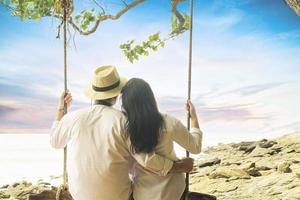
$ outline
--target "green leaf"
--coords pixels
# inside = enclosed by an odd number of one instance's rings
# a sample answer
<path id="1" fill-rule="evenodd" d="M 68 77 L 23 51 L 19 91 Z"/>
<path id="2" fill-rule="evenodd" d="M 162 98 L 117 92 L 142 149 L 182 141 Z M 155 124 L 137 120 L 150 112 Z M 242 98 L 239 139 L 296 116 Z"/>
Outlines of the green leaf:
<path id="1" fill-rule="evenodd" d="M 160 33 L 159 32 L 153 35 L 153 40 L 155 40 L 155 41 L 159 39 L 159 35 Z"/>
<path id="2" fill-rule="evenodd" d="M 175 31 L 178 27 L 178 19 L 177 18 L 173 13 L 171 21 L 171 25 L 172 31 Z"/>

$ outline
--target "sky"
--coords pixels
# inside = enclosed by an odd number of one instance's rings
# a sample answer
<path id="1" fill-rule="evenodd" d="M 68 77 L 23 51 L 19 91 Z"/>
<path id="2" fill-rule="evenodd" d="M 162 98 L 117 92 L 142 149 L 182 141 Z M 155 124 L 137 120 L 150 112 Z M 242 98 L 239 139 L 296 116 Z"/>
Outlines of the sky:
<path id="1" fill-rule="evenodd" d="M 194 11 L 192 98 L 198 112 L 201 129 L 204 133 L 204 144 L 212 145 L 222 142 L 231 142 L 275 137 L 284 134 L 300 130 L 300 58 L 300 18 L 281 0 L 195 0 Z M 91 80 L 94 68 L 108 64 L 116 66 L 120 74 L 126 78 L 139 77 L 149 82 L 155 94 L 161 111 L 175 116 L 185 122 L 184 104 L 187 94 L 188 38 L 187 33 L 167 42 L 165 47 L 132 64 L 126 60 L 118 45 L 134 38 L 138 42 L 145 40 L 148 35 L 160 31 L 162 36 L 166 35 L 170 32 L 171 10 L 170 2 L 166 0 L 150 0 L 133 9 L 116 21 L 108 21 L 100 25 L 96 33 L 89 36 L 82 36 L 70 30 L 72 35 L 69 40 L 68 75 L 68 85 L 74 100 L 71 111 L 90 105 L 90 100 L 83 95 L 83 88 Z M 47 133 L 54 119 L 59 95 L 63 89 L 63 51 L 62 40 L 56 39 L 58 21 L 48 17 L 39 21 L 23 21 L 10 15 L 9 11 L 0 3 L 0 133 Z M 115 12 L 123 6 L 118 0 L 101 0 L 101 4 L 110 12 Z M 80 1 L 79 8 L 91 8 L 92 0 Z M 179 6 L 180 11 L 188 12 L 188 1 Z"/>

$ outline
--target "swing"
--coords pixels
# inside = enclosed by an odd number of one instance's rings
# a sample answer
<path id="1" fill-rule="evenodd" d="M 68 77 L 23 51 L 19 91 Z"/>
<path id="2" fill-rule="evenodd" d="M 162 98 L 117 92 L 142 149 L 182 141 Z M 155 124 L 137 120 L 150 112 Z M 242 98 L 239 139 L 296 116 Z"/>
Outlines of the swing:
<path id="1" fill-rule="evenodd" d="M 193 0 L 190 0 L 190 11 L 189 34 L 189 56 L 188 75 L 188 100 L 192 99 L 191 98 L 191 84 L 192 64 L 192 40 L 193 34 L 192 36 L 193 30 Z M 184 192 L 181 198 L 181 200 L 214 200 L 218 199 L 216 197 L 212 195 L 195 192 L 190 192 L 189 189 L 189 173 L 186 173 L 186 187 Z M 188 111 L 187 118 L 187 127 L 189 131 L 190 129 L 190 114 Z M 190 152 L 186 151 L 186 157 L 189 157 L 189 153 Z"/>
<path id="2" fill-rule="evenodd" d="M 44 199 L 50 200 L 54 199 L 59 200 L 73 200 L 72 196 L 71 195 L 68 190 L 67 179 L 67 145 L 64 149 L 63 180 L 63 184 L 62 184 L 57 188 L 52 189 L 54 190 L 49 191 L 45 190 L 39 194 L 33 194 L 29 195 L 28 200 L 46 200 Z M 61 3 L 62 3 L 63 13 L 63 25 L 64 39 L 63 37 L 64 43 L 64 91 L 67 91 L 67 15 L 69 15 L 71 10 L 70 5 L 70 1 L 68 0 L 62 0 Z M 64 104 L 64 114 L 68 113 L 67 112 L 67 106 L 68 105 Z"/>

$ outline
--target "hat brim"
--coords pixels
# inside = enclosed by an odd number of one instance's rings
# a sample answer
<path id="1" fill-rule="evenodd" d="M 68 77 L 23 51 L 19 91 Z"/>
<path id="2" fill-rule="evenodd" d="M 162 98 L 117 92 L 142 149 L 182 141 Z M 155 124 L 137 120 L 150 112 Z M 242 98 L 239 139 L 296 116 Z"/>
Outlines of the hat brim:
<path id="1" fill-rule="evenodd" d="M 119 86 L 111 90 L 110 90 L 103 92 L 98 92 L 94 90 L 93 91 L 92 84 L 93 83 L 91 83 L 84 88 L 84 92 L 87 97 L 93 100 L 102 100 L 112 98 L 118 96 L 121 92 L 122 88 L 124 87 L 127 82 L 127 79 L 123 77 L 120 77 L 120 82 Z"/>

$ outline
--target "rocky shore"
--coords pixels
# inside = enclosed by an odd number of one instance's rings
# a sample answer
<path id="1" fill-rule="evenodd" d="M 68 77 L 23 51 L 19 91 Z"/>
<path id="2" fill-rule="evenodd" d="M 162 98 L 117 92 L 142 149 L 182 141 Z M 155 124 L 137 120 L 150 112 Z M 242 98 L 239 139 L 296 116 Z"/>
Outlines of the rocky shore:
<path id="1" fill-rule="evenodd" d="M 7 184 L 0 187 L 0 199 L 3 200 L 54 200 L 56 199 L 56 195 L 58 188 L 54 186 L 47 182 L 41 181 L 34 185 L 32 183 L 25 181 L 22 181 L 11 184 L 11 185 Z M 68 191 L 62 190 L 61 195 L 61 200 L 72 200 L 72 199 L 71 195 L 67 192 Z"/>
<path id="2" fill-rule="evenodd" d="M 196 161 L 196 170 L 191 174 L 190 187 L 191 190 L 215 195 L 221 200 L 233 200 L 231 199 L 246 200 L 252 199 L 259 200 L 300 200 L 300 132 L 286 135 L 273 140 L 268 140 L 264 139 L 260 141 L 246 142 L 227 144 L 221 144 L 215 147 L 210 147 L 202 151 L 207 155 L 207 159 Z"/>
<path id="3" fill-rule="evenodd" d="M 190 190 L 198 192 L 212 194 L 217 196 L 218 200 L 276 200 L 300 200 L 300 132 L 286 135 L 273 140 L 265 140 L 226 144 L 220 144 L 217 146 L 204 149 L 205 159 L 195 160 L 195 171 L 191 172 L 190 185 Z M 46 182 L 40 181 L 36 184 L 29 183 L 25 181 L 24 181 L 0 187 L 0 200 L 11 200 L 15 199 L 22 200 L 54 200 L 56 194 L 57 188 Z M 65 192 L 62 194 L 64 200 L 71 200 L 71 196 Z"/>

